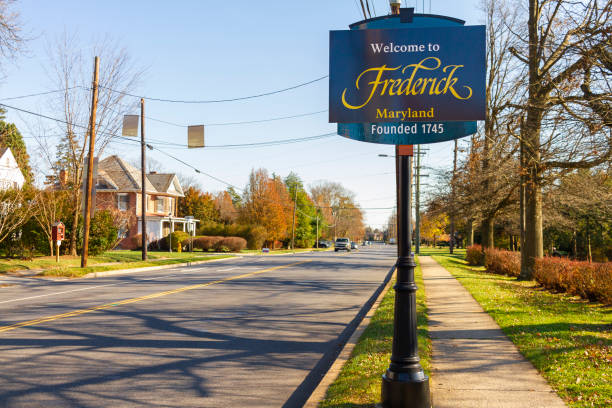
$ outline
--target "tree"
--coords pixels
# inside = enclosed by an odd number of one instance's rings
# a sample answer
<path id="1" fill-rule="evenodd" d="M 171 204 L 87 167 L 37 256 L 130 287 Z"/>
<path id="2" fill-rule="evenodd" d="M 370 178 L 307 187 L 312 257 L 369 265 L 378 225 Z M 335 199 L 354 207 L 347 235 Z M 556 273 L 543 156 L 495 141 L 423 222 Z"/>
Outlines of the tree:
<path id="1" fill-rule="evenodd" d="M 178 202 L 178 216 L 192 216 L 198 219 L 202 222 L 215 221 L 219 220 L 219 213 L 215 205 L 215 201 L 210 193 L 205 193 L 194 187 L 188 187 L 184 192 L 184 197 L 179 197 Z"/>
<path id="2" fill-rule="evenodd" d="M 267 241 L 272 242 L 286 238 L 292 219 L 292 203 L 285 185 L 279 177 L 270 177 L 265 169 L 252 170 L 249 178 L 249 182 L 245 190 L 242 207 L 238 210 L 240 211 L 239 219 L 242 223 L 259 225 L 265 228 Z"/>
<path id="3" fill-rule="evenodd" d="M 19 228 L 31 218 L 32 214 L 32 202 L 26 189 L 9 189 L 7 190 L 0 190 L 0 243 L 13 236 L 19 232 Z"/>
<path id="4" fill-rule="evenodd" d="M 291 172 L 284 181 L 289 193 L 289 197 L 293 200 L 297 197 L 296 204 L 296 217 L 295 238 L 296 246 L 301 247 L 311 247 L 316 239 L 316 224 L 317 210 L 304 188 L 303 183 L 297 174 Z"/>
<path id="5" fill-rule="evenodd" d="M 34 217 L 42 232 L 48 241 L 49 245 L 50 255 L 54 255 L 55 243 L 52 238 L 52 227 L 55 222 L 60 221 L 69 216 L 68 196 L 68 192 L 64 190 L 60 190 L 47 189 L 38 192 L 33 202 Z"/>
<path id="6" fill-rule="evenodd" d="M 519 106 L 523 110 L 525 119 L 521 126 L 520 137 L 524 152 L 525 194 L 525 241 L 522 250 L 524 256 L 521 268 L 521 279 L 531 279 L 536 258 L 543 257 L 542 200 L 542 188 L 555 177 L 555 172 L 596 166 L 609 160 L 612 155 L 612 136 L 610 132 L 610 97 L 609 31 L 612 3 L 606 1 L 602 7 L 596 0 L 574 2 L 567 0 L 529 0 L 528 14 L 525 29 L 516 32 L 516 45 L 509 50 L 527 69 L 527 101 Z"/>
<path id="7" fill-rule="evenodd" d="M 516 143 L 510 143 L 517 127 L 516 112 L 508 112 L 512 102 L 516 99 L 522 75 L 516 71 L 520 69 L 512 59 L 509 50 L 513 36 L 513 32 L 518 16 L 517 9 L 503 0 L 486 0 L 484 4 L 487 30 L 487 51 L 486 114 L 484 126 L 480 133 L 481 137 L 472 138 L 473 143 L 478 143 L 472 149 L 479 152 L 481 163 L 480 172 L 471 176 L 477 176 L 480 186 L 480 193 L 473 196 L 477 201 L 480 213 L 482 242 L 483 248 L 494 247 L 494 236 L 495 218 L 501 209 L 512 203 L 518 183 L 518 177 L 515 177 L 517 166 L 515 162 L 516 153 L 518 148 Z"/>
<path id="8" fill-rule="evenodd" d="M 444 234 L 449 222 L 447 215 L 442 213 L 432 214 L 425 212 L 421 219 L 421 236 L 424 240 L 429 242 L 433 242 L 433 246 L 435 247 L 437 238 Z"/>
<path id="9" fill-rule="evenodd" d="M 543 221 L 546 233 L 545 240 L 546 247 L 552 252 L 553 247 L 570 252 L 573 258 L 580 258 L 589 260 L 608 261 L 612 256 L 612 179 L 606 169 L 580 169 L 563 176 L 559 182 L 544 189 L 543 198 L 547 210 Z"/>
<path id="10" fill-rule="evenodd" d="M 365 226 L 363 223 L 363 214 L 361 210 L 355 202 L 355 194 L 343 187 L 340 183 L 324 181 L 311 186 L 310 189 L 312 200 L 321 211 L 326 221 L 333 230 L 333 236 L 334 240 L 339 236 L 345 236 L 353 238 L 364 236 L 365 231 Z"/>
<path id="11" fill-rule="evenodd" d="M 50 152 L 55 150 L 55 161 L 49 164 L 53 168 L 56 178 L 61 170 L 65 170 L 68 178 L 67 188 L 71 193 L 70 200 L 72 216 L 70 239 L 70 254 L 76 255 L 76 239 L 79 226 L 79 215 L 81 211 L 81 187 L 83 180 L 83 172 L 88 144 L 88 122 L 90 114 L 91 94 L 82 90 L 91 88 L 91 69 L 94 54 L 100 57 L 100 67 L 98 105 L 96 120 L 96 140 L 95 147 L 96 155 L 101 155 L 112 139 L 121 129 L 123 114 L 130 111 L 134 104 L 124 103 L 126 96 L 135 86 L 141 73 L 134 68 L 126 50 L 107 40 L 90 47 L 84 47 L 77 42 L 77 36 L 63 35 L 49 50 L 51 65 L 51 81 L 56 84 L 56 88 L 63 89 L 63 93 L 50 100 L 51 106 L 66 123 L 57 123 L 63 136 L 57 147 L 49 145 L 44 138 L 36 138 L 43 151 Z M 51 153 L 44 157 L 54 157 Z"/>
<path id="12" fill-rule="evenodd" d="M 235 208 L 238 208 L 242 206 L 242 199 L 241 195 L 237 192 L 236 192 L 235 188 L 230 186 L 226 190 L 230 197 L 231 197 L 232 203 Z"/>
<path id="13" fill-rule="evenodd" d="M 21 30 L 18 13 L 11 10 L 11 5 L 16 1 L 12 0 L 0 0 L 0 56 L 4 59 L 11 59 L 15 57 L 22 48 L 25 41 L 21 34 Z"/>
<path id="14" fill-rule="evenodd" d="M 22 135 L 14 124 L 5 122 L 4 120 L 0 119 L 0 147 L 7 147 L 11 150 L 20 169 L 25 179 L 25 183 L 28 185 L 32 185 L 33 181 L 33 174 L 29 162 L 29 156 Z"/>
<path id="15" fill-rule="evenodd" d="M 226 224 L 230 224 L 236 221 L 238 214 L 238 212 L 235 207 L 233 198 L 228 191 L 221 191 L 215 196 L 214 200 L 214 204 L 217 211 L 219 215 L 219 221 Z"/>

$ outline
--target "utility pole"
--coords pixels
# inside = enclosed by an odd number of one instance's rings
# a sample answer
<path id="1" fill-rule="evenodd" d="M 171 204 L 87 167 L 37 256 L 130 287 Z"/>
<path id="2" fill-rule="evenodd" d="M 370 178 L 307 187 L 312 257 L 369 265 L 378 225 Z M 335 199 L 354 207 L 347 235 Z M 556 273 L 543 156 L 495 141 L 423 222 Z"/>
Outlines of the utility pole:
<path id="1" fill-rule="evenodd" d="M 417 145 L 416 170 L 416 182 L 415 211 L 415 253 L 420 255 L 420 243 L 421 239 L 420 234 L 420 165 L 421 149 L 420 145 Z"/>
<path id="2" fill-rule="evenodd" d="M 316 247 L 318 250 L 319 246 L 319 216 L 317 213 L 316 224 Z"/>
<path id="3" fill-rule="evenodd" d="M 92 101 L 89 128 L 90 133 L 89 146 L 88 164 L 85 189 L 85 204 L 83 244 L 81 259 L 81 267 L 83 268 L 87 267 L 89 237 L 91 217 L 91 213 L 92 197 L 91 197 L 93 182 L 94 153 L 95 143 L 95 131 L 96 117 L 98 98 L 99 64 L 99 57 L 96 56 L 94 60 L 94 70 L 92 92 Z"/>
<path id="4" fill-rule="evenodd" d="M 146 217 L 147 198 L 146 193 L 146 160 L 145 151 L 146 147 L 145 142 L 145 109 L 144 98 L 141 98 L 141 116 L 140 114 L 141 122 L 141 197 L 142 195 L 141 204 L 141 216 L 142 260 L 147 260 L 147 240 Z"/>
<path id="5" fill-rule="evenodd" d="M 294 202 L 293 215 L 292 232 L 291 249 L 294 250 L 295 248 L 294 244 L 295 238 L 295 226 L 296 218 L 297 198 L 297 192 L 298 186 L 296 182 L 295 187 Z"/>
<path id="6" fill-rule="evenodd" d="M 451 181 L 451 203 L 450 210 L 451 208 L 450 227 L 450 240 L 449 244 L 450 254 L 453 254 L 455 241 L 455 182 L 457 166 L 457 159 L 458 141 L 456 138 L 454 141 L 454 150 L 453 171 Z"/>

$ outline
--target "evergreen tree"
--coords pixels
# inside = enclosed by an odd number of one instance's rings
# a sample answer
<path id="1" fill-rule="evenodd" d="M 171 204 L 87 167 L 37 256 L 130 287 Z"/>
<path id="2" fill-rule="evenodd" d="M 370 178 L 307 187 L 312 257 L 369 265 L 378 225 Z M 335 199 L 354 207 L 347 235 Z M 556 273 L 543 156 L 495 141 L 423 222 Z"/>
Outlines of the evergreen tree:
<path id="1" fill-rule="evenodd" d="M 314 244 L 316 237 L 316 223 L 317 211 L 312 201 L 303 187 L 303 183 L 297 174 L 291 172 L 284 181 L 289 193 L 291 200 L 295 200 L 297 196 L 295 236 L 295 242 L 297 247 L 310 247 Z"/>
<path id="2" fill-rule="evenodd" d="M 4 110 L 0 108 L 0 148 L 8 147 L 14 156 L 16 161 L 24 176 L 26 184 L 30 186 L 33 182 L 33 174 L 29 162 L 29 157 L 25 143 L 22 136 L 17 128 L 13 123 L 9 123 L 5 121 Z"/>

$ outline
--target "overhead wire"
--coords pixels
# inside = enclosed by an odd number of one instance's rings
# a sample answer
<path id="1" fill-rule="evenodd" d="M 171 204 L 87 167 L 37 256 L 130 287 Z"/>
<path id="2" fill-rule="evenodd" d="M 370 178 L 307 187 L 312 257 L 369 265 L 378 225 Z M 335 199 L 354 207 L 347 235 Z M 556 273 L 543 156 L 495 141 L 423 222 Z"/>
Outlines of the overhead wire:
<path id="1" fill-rule="evenodd" d="M 149 149 L 157 151 L 193 169 L 198 173 L 203 174 L 215 180 L 232 187 L 239 188 L 230 183 L 205 172 L 177 157 L 153 145 L 157 143 L 152 143 L 147 143 L 146 145 Z M 81 125 L 65 121 L 65 120 L 34 112 L 2 103 L 0 103 L 0 106 L 2 106 L 22 112 L 54 121 L 66 124 L 83 129 L 88 129 L 88 127 Z M 100 134 L 104 134 L 119 140 L 110 140 L 114 143 L 127 144 L 126 142 L 141 144 L 139 140 L 133 138 L 121 136 L 115 134 L 104 132 L 100 132 Z M 335 135 L 331 133 L 329 134 L 319 135 L 309 138 L 313 139 Z M 240 146 L 238 145 L 230 145 L 233 147 Z M 271 142 L 262 142 L 265 144 Z"/>
<path id="2" fill-rule="evenodd" d="M 74 89 L 79 88 L 81 87 L 79 86 L 72 86 L 74 87 L 69 87 L 55 90 L 45 91 L 37 93 L 30 94 L 5 98 L 0 98 L 0 101 L 5 101 L 12 100 L 23 99 L 36 96 L 40 96 L 54 93 L 63 92 Z"/>
<path id="3" fill-rule="evenodd" d="M 263 147 L 289 144 L 312 141 L 332 137 L 338 135 L 334 132 L 327 133 L 318 135 L 299 138 L 275 140 L 262 142 L 237 144 L 215 145 L 206 146 L 206 148 L 217 149 L 228 149 L 251 148 Z M 71 123 L 61 119 L 55 118 L 49 116 L 13 106 L 0 103 L 0 106 L 4 106 L 8 108 L 50 120 L 70 125 L 84 129 L 88 129 L 87 126 Z M 154 144 L 164 145 L 169 147 L 182 148 L 188 148 L 188 145 L 163 141 L 149 138 L 147 142 Z M 124 140 L 140 142 L 132 138 L 118 135 L 113 133 L 99 132 L 100 133 L 114 138 L 118 138 Z M 57 135 L 49 135 L 49 137 L 54 136 L 59 136 Z"/>
<path id="4" fill-rule="evenodd" d="M 126 96 L 145 99 L 151 101 L 170 103 L 197 104 L 204 104 L 217 103 L 232 102 L 252 99 L 281 93 L 309 85 L 320 81 L 329 77 L 329 75 L 325 75 L 320 77 L 285 88 L 276 90 L 247 96 L 221 99 L 199 100 L 188 100 L 154 97 L 143 95 L 138 95 L 127 92 L 114 89 L 109 87 L 99 86 L 100 88 Z M 81 87 L 90 91 L 92 88 L 85 87 Z"/>

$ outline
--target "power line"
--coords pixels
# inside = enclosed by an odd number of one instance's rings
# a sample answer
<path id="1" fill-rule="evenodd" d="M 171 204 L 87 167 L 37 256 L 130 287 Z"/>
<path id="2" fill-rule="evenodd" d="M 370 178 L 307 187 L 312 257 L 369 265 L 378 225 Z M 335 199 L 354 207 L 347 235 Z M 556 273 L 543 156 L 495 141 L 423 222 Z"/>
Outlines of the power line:
<path id="1" fill-rule="evenodd" d="M 250 147 L 263 147 L 280 145 L 311 141 L 336 136 L 335 132 L 301 138 L 285 139 L 254 143 L 219 145 L 214 145 L 206 146 L 206 148 L 217 149 L 232 149 Z M 45 115 L 1 103 L 0 105 L 12 109 L 50 120 L 66 124 L 84 129 L 88 129 L 88 127 Z M 154 139 L 149 139 L 148 141 L 153 144 L 158 144 L 170 147 L 188 148 L 186 144 L 170 143 Z M 120 136 L 112 133 L 102 132 L 98 133 L 125 140 L 140 143 L 136 140 L 128 137 Z M 59 136 L 57 135 L 48 135 L 51 136 Z"/>
<path id="2" fill-rule="evenodd" d="M 171 103 L 198 104 L 220 103 L 227 102 L 231 102 L 252 99 L 276 94 L 292 90 L 312 84 L 322 80 L 328 78 L 328 74 L 318 78 L 295 85 L 286 88 L 242 97 L 229 98 L 223 99 L 201 100 L 185 100 L 165 98 L 153 97 L 133 94 L 126 92 L 113 89 L 108 87 L 101 86 L 99 87 L 112 92 L 127 96 L 138 98 L 142 98 L 151 101 Z M 84 87 L 84 89 L 91 90 L 90 88 Z"/>
<path id="3" fill-rule="evenodd" d="M 80 88 L 80 86 L 72 86 L 74 87 L 70 87 L 61 89 L 46 91 L 38 93 L 31 94 L 4 98 L 0 99 L 2 101 L 14 100 L 19 99 L 23 99 L 36 96 L 40 96 L 54 93 L 63 92 L 77 88 Z"/>
<path id="4" fill-rule="evenodd" d="M 254 143 L 233 144 L 221 145 L 208 145 L 204 147 L 207 149 L 236 149 L 249 147 L 250 148 L 264 147 L 282 145 L 289 144 L 312 141 L 330 137 L 337 136 L 336 132 L 300 138 L 289 139 L 285 139 L 262 142 Z M 162 143 L 158 144 L 165 144 L 169 146 L 176 146 L 181 148 L 185 148 L 188 146 L 182 144 Z"/>
<path id="5" fill-rule="evenodd" d="M 329 111 L 326 109 L 317 111 L 293 115 L 254 120 L 233 122 L 227 122 L 204 124 L 205 126 L 210 127 L 251 124 L 262 123 L 282 120 L 310 116 L 327 112 Z M 145 119 L 146 119 L 166 124 L 177 127 L 187 128 L 190 125 L 181 124 L 167 121 L 151 117 L 146 116 Z"/>
<path id="6" fill-rule="evenodd" d="M 216 177 L 209 174 L 200 170 L 194 166 L 158 148 L 153 149 L 179 162 L 188 167 L 192 168 L 196 173 L 203 174 L 221 183 L 234 188 L 238 190 L 240 190 L 240 188 L 228 182 Z"/>

